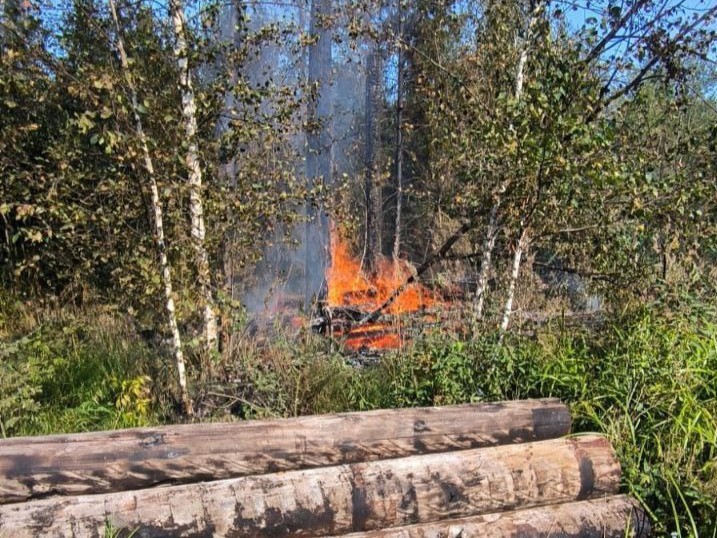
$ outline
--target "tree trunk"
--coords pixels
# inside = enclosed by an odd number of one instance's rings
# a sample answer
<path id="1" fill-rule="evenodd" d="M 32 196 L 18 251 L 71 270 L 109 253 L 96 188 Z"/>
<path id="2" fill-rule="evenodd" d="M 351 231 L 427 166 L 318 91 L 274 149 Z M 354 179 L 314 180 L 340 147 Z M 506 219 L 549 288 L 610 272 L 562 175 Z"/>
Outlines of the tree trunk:
<path id="1" fill-rule="evenodd" d="M 397 49 L 396 53 L 397 57 L 396 109 L 396 148 L 395 155 L 396 177 L 396 196 L 394 238 L 392 256 L 394 260 L 398 259 L 400 254 L 402 230 L 401 226 L 403 198 L 403 133 L 402 129 L 403 111 L 403 56 L 402 52 L 403 26 L 402 0 L 397 0 Z"/>
<path id="2" fill-rule="evenodd" d="M 500 325 L 501 339 L 502 340 L 503 335 L 508 329 L 513 308 L 513 304 L 522 258 L 526 251 L 529 243 L 529 232 L 527 226 L 521 224 L 521 231 L 514 252 L 511 272 L 507 296 L 503 311 L 502 321 Z"/>
<path id="3" fill-rule="evenodd" d="M 474 303 L 474 321 L 482 319 L 488 280 L 492 264 L 492 256 L 498 231 L 498 214 L 502 201 L 502 197 L 510 185 L 510 179 L 506 179 L 500 185 L 495 193 L 491 210 L 483 241 L 483 249 L 478 281 Z M 527 63 L 532 36 L 542 5 L 542 1 L 537 1 L 532 12 L 528 25 L 527 34 L 521 50 L 517 65 L 515 83 L 515 97 L 519 102 L 522 98 L 525 76 L 525 68 Z"/>
<path id="4" fill-rule="evenodd" d="M 314 94 L 309 104 L 308 119 L 306 168 L 307 186 L 310 191 L 319 184 L 328 185 L 332 184 L 333 154 L 333 145 L 331 124 L 332 118 L 331 72 L 332 66 L 332 38 L 330 28 L 330 22 L 332 14 L 332 0 L 312 0 L 311 8 L 310 33 L 317 38 L 309 49 L 308 72 L 309 84 Z M 319 205 L 309 202 L 306 208 L 306 218 L 304 243 L 305 253 L 305 301 L 308 306 L 321 291 L 328 263 L 329 226 L 327 216 Z"/>
<path id="5" fill-rule="evenodd" d="M 163 484 L 178 484 L 225 479 L 278 472 L 458 450 L 537 441 L 565 436 L 571 431 L 571 417 L 566 406 L 555 399 L 543 399 L 421 408 L 398 409 L 299 417 L 288 419 L 176 425 L 112 431 L 11 439 L 0 442 L 0 505 L 49 495 L 84 495 L 145 488 Z"/>
<path id="6" fill-rule="evenodd" d="M 122 37 L 121 28 L 115 5 L 113 0 L 108 0 L 110 9 L 117 33 L 117 47 L 121 63 L 129 88 L 136 133 L 138 137 L 148 178 L 155 232 L 155 238 L 165 296 L 165 307 L 172 338 L 173 353 L 178 376 L 181 399 L 184 411 L 188 415 L 193 415 L 193 409 L 187 386 L 186 371 L 181 342 L 181 338 L 179 333 L 173 296 L 171 269 L 168 259 L 163 227 L 163 215 L 153 163 L 149 150 L 139 111 L 137 92 L 130 69 Z"/>
<path id="7" fill-rule="evenodd" d="M 573 438 L 466 450 L 263 475 L 200 483 L 86 496 L 36 500 L 18 504 L 0 505 L 0 533 L 9 536 L 55 536 L 68 529 L 78 536 L 96 536 L 108 523 L 130 530 L 139 529 L 140 536 L 317 536 L 378 529 L 595 498 L 616 494 L 620 484 L 620 466 L 608 441 L 597 435 L 586 435 Z"/>
<path id="8" fill-rule="evenodd" d="M 185 160 L 188 173 L 188 181 L 190 189 L 191 236 L 195 252 L 195 259 L 201 298 L 203 302 L 204 338 L 207 352 L 215 351 L 217 342 L 217 320 L 211 286 L 211 277 L 208 252 L 205 243 L 205 227 L 203 211 L 202 178 L 197 137 L 196 102 L 189 67 L 189 49 L 187 41 L 185 18 L 181 0 L 170 0 L 170 12 L 175 36 L 174 53 L 178 63 L 185 140 L 187 144 Z"/>
<path id="9" fill-rule="evenodd" d="M 223 233 L 222 242 L 220 247 L 224 297 L 230 301 L 234 301 L 236 297 L 235 286 L 235 250 L 237 233 L 231 203 L 224 207 L 226 228 Z M 230 70 L 229 79 L 230 86 L 223 94 L 223 108 L 227 118 L 219 118 L 216 129 L 218 138 L 223 137 L 230 128 L 230 117 L 235 114 L 236 101 L 232 91 L 239 81 L 239 73 L 235 60 L 220 53 L 215 60 L 215 67 L 219 75 L 228 65 Z M 231 45 L 231 51 L 237 51 L 241 45 L 241 32 L 237 30 L 243 24 L 243 0 L 231 0 L 225 15 L 220 18 L 216 39 L 226 45 Z M 232 152 L 229 156 L 221 152 L 217 156 L 219 166 L 219 176 L 234 196 L 236 194 L 238 167 L 238 162 L 232 146 Z M 231 308 L 221 310 L 218 337 L 220 351 L 225 358 L 232 352 L 232 315 Z M 223 26 L 226 17 L 230 24 Z"/>
<path id="10" fill-rule="evenodd" d="M 500 206 L 500 197 L 492 205 L 487 227 L 482 246 L 482 255 L 473 308 L 474 312 L 474 321 L 478 321 L 482 319 L 485 301 L 485 297 L 492 261 L 492 255 L 497 237 L 498 233 L 498 213 Z M 474 336 L 478 334 L 474 331 Z"/>
<path id="11" fill-rule="evenodd" d="M 380 144 L 380 126 L 379 122 L 380 108 L 381 60 L 378 44 L 373 44 L 367 58 L 365 113 L 365 153 L 364 157 L 365 173 L 365 191 L 366 213 L 365 261 L 369 273 L 376 272 L 377 263 L 382 251 L 382 200 L 379 176 L 378 155 Z"/>

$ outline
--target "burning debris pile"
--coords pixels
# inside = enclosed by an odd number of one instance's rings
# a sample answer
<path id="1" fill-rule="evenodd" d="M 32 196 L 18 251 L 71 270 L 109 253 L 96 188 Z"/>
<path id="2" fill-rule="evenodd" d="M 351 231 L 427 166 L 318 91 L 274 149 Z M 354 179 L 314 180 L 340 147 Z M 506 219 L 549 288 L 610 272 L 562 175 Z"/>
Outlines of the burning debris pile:
<path id="1" fill-rule="evenodd" d="M 376 351 L 400 348 L 410 335 L 409 327 L 419 320 L 422 327 L 438 322 L 443 301 L 436 293 L 417 283 L 410 285 L 386 307 L 380 320 L 368 321 L 370 314 L 382 306 L 412 273 L 412 266 L 405 260 L 380 259 L 375 273 L 367 276 L 360 261 L 351 254 L 349 246 L 333 226 L 330 236 L 330 264 L 326 272 L 327 295 L 318 308 L 318 316 L 313 319 L 311 325 L 316 331 L 341 340 L 347 348 L 356 351 Z"/>

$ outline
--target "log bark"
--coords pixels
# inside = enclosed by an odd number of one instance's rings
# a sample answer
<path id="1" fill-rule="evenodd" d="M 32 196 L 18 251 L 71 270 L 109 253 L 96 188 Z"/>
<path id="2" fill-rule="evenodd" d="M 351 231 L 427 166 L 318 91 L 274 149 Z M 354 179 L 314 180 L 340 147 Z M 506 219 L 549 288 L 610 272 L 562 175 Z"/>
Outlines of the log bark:
<path id="1" fill-rule="evenodd" d="M 110 0 L 108 2 L 116 32 L 116 47 L 120 57 L 120 62 L 128 87 L 135 128 L 142 154 L 150 192 L 154 230 L 154 237 L 160 268 L 161 279 L 164 290 L 166 315 L 172 338 L 172 350 L 178 377 L 182 406 L 186 414 L 193 415 L 192 403 L 188 391 L 185 365 L 173 294 L 173 288 L 170 263 L 168 258 L 163 225 L 163 214 L 153 161 L 139 111 L 139 102 L 136 87 L 127 56 L 118 15 L 114 1 Z M 0 494 L 0 503 L 3 498 Z"/>
<path id="2" fill-rule="evenodd" d="M 77 495 L 143 488 L 161 484 L 176 484 L 338 464 L 547 439 L 563 436 L 570 431 L 571 421 L 568 409 L 560 401 L 548 399 L 462 405 L 445 407 L 390 410 L 303 417 L 277 420 L 169 426 L 102 432 L 0 440 L 0 503 L 17 502 L 49 495 Z"/>
<path id="3" fill-rule="evenodd" d="M 600 499 L 565 503 L 509 512 L 488 514 L 460 519 L 455 519 L 363 533 L 354 533 L 344 536 L 348 538 L 444 538 L 448 537 L 535 538 L 546 538 L 558 536 L 562 538 L 602 538 L 647 537 L 651 529 L 645 514 L 639 506 L 627 496 L 619 495 Z"/>
<path id="4" fill-rule="evenodd" d="M 139 536 L 320 536 L 378 529 L 598 497 L 616 493 L 619 487 L 620 467 L 608 441 L 601 436 L 587 435 L 575 438 L 418 456 L 390 460 L 248 477 L 205 483 L 60 499 L 49 499 L 0 506 L 0 534 L 11 536 L 98 536 L 108 522 L 115 528 L 122 528 Z"/>

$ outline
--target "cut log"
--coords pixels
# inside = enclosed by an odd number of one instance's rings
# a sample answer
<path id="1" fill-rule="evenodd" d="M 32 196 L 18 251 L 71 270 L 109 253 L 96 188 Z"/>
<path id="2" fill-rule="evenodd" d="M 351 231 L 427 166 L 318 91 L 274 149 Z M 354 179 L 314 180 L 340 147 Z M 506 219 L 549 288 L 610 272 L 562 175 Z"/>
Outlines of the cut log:
<path id="1" fill-rule="evenodd" d="M 509 512 L 497 513 L 382 530 L 344 535 L 345 538 L 445 538 L 449 537 L 532 538 L 604 538 L 647 537 L 650 532 L 650 526 L 644 511 L 627 496 L 618 495 L 601 499 L 565 503 Z"/>
<path id="2" fill-rule="evenodd" d="M 66 495 L 97 493 L 142 488 L 160 484 L 176 484 L 363 461 L 561 437 L 570 431 L 571 420 L 567 408 L 557 400 L 545 399 L 490 404 L 486 403 L 434 408 L 402 409 L 303 417 L 279 420 L 185 425 L 80 434 L 0 440 L 0 504 L 55 494 Z"/>
<path id="3" fill-rule="evenodd" d="M 620 467 L 607 440 L 599 436 L 589 436 L 436 454 L 239 478 L 205 483 L 95 495 L 39 500 L 0 506 L 0 535 L 16 537 L 31 536 L 98 536 L 108 522 L 115 528 L 124 528 L 140 537 L 165 536 L 318 536 L 379 529 L 592 498 L 615 494 L 619 488 Z"/>

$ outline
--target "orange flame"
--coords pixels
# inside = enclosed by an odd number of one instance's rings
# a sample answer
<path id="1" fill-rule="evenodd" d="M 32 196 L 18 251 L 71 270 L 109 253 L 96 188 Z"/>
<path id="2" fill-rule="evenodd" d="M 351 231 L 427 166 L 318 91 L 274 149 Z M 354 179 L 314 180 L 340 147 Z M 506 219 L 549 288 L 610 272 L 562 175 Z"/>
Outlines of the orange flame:
<path id="1" fill-rule="evenodd" d="M 371 312 L 380 306 L 412 274 L 412 266 L 406 260 L 393 260 L 382 258 L 378 261 L 376 275 L 367 276 L 362 269 L 361 264 L 351 253 L 348 245 L 340 236 L 335 226 L 331 226 L 330 243 L 331 261 L 326 273 L 328 293 L 327 304 L 331 307 L 354 307 L 365 313 Z M 346 345 L 354 349 L 389 349 L 401 347 L 403 340 L 395 326 L 379 323 L 352 329 L 348 334 Z M 389 313 L 397 314 L 421 311 L 441 303 L 431 291 L 417 283 L 410 285 L 385 311 Z"/>

